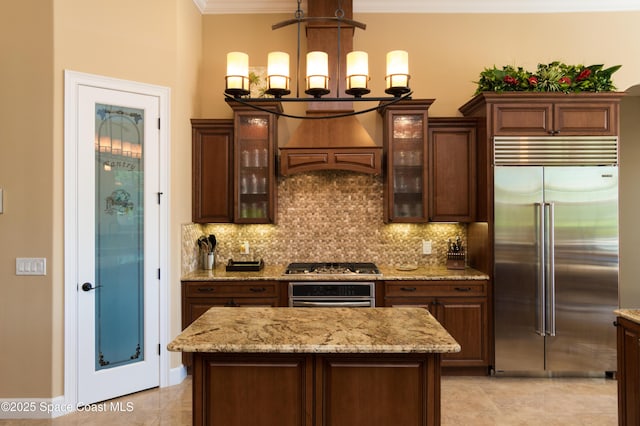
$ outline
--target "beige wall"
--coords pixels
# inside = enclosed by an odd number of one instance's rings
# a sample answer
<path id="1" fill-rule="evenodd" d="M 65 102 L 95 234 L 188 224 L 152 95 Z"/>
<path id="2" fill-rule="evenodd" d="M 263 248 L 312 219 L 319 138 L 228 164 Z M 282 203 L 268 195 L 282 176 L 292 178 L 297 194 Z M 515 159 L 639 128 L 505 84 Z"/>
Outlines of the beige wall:
<path id="1" fill-rule="evenodd" d="M 619 213 L 620 243 L 620 305 L 624 308 L 640 308 L 640 286 L 637 281 L 640 274 L 640 254 L 637 250 L 640 246 L 640 228 L 638 224 L 638 212 L 640 212 L 640 189 L 638 184 L 640 180 L 640 130 L 640 86 L 635 86 L 630 93 L 635 95 L 623 99 L 621 109 L 621 121 L 620 156 L 619 185 L 620 199 Z"/>
<path id="2" fill-rule="evenodd" d="M 188 119 L 198 113 L 197 96 L 198 69 L 201 53 L 201 15 L 191 0 L 114 0 L 107 2 L 95 0 L 4 1 L 0 6 L 0 42 L 3 61 L 0 73 L 0 185 L 5 191 L 5 214 L 0 215 L 0 342 L 0 397 L 50 397 L 63 395 L 63 332 L 64 307 L 63 302 L 63 220 L 63 111 L 64 69 L 171 87 L 171 168 L 168 172 L 171 178 L 171 246 L 180 247 L 180 224 L 190 220 L 190 127 Z M 29 278 L 15 277 L 15 257 L 47 257 L 47 276 Z M 172 307 L 172 334 L 179 331 L 179 305 L 180 250 L 176 249 L 171 259 Z M 178 365 L 180 357 L 174 356 L 171 364 Z"/>
<path id="3" fill-rule="evenodd" d="M 5 213 L 0 216 L 0 379 L 0 398 L 53 397 L 63 393 L 63 104 L 63 69 L 67 69 L 171 87 L 171 247 L 171 322 L 174 335 L 179 329 L 180 224 L 190 222 L 190 117 L 231 117 L 231 113 L 222 99 L 225 52 L 237 49 L 248 50 L 254 65 L 266 65 L 266 53 L 274 47 L 294 52 L 295 27 L 271 32 L 271 24 L 291 15 L 246 15 L 200 16 L 191 0 L 41 0 L 2 2 L 0 6 L 0 45 L 3 58 L 0 76 L 0 186 L 5 192 Z M 511 15 L 413 15 L 409 16 L 357 15 L 369 28 L 357 33 L 355 47 L 369 51 L 373 93 L 382 93 L 385 52 L 400 47 L 409 50 L 414 98 L 436 98 L 430 114 L 437 116 L 452 115 L 472 96 L 479 71 L 486 66 L 510 64 L 530 67 L 557 59 L 569 63 L 624 64 L 614 79 L 621 91 L 640 82 L 640 47 L 637 43 L 640 12 L 607 14 Z M 47 277 L 15 277 L 15 257 L 29 257 L 48 257 Z M 381 142 L 377 116 L 371 115 L 362 120 L 376 140 Z M 638 198 L 632 185 L 622 184 L 622 200 Z M 283 120 L 280 136 L 286 137 L 298 123 Z M 623 267 L 633 267 L 635 253 L 623 253 Z M 178 357 L 172 357 L 172 366 L 178 365 Z M 633 230 L 623 230 L 632 239 Z"/>
<path id="4" fill-rule="evenodd" d="M 54 276 L 57 266 L 47 263 L 48 276 L 15 277 L 15 257 L 44 257 L 52 261 L 54 243 L 51 231 L 56 225 L 52 219 L 54 191 L 53 178 L 54 163 L 50 160 L 54 151 L 52 110 L 54 103 L 52 19 L 53 4 L 51 0 L 41 1 L 34 8 L 34 2 L 16 2 L 12 7 L 0 6 L 0 50 L 3 59 L 0 74 L 0 186 L 4 191 L 4 213 L 0 215 L 0 348 L 0 397 L 25 396 L 52 396 L 52 364 L 54 343 L 52 317 L 56 308 L 51 301 L 54 296 Z"/>

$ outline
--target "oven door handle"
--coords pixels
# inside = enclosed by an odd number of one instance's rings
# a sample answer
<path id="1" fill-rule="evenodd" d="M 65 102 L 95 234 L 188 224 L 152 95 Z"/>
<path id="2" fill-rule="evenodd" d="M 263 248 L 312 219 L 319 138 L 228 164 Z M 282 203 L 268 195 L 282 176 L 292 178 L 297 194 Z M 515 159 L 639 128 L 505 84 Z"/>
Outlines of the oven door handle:
<path id="1" fill-rule="evenodd" d="M 338 302 L 324 302 L 302 301 L 293 301 L 293 307 L 371 307 L 371 301 L 360 301 Z"/>

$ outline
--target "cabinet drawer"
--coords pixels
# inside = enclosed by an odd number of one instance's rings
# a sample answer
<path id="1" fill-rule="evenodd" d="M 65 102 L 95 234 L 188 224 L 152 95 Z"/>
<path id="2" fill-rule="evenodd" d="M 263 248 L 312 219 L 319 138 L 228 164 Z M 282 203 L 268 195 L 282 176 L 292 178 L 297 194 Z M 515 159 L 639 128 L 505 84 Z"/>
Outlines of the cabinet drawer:
<path id="1" fill-rule="evenodd" d="M 465 297 L 486 296 L 486 281 L 433 281 L 429 282 L 421 281 L 397 281 L 395 282 L 385 282 L 385 297 L 423 297 L 446 296 L 458 296 Z"/>
<path id="2" fill-rule="evenodd" d="M 276 297 L 278 293 L 277 288 L 277 282 L 259 281 L 252 282 L 226 282 L 222 283 L 216 282 L 183 282 L 185 297 L 214 297 L 218 296 L 233 297 Z"/>

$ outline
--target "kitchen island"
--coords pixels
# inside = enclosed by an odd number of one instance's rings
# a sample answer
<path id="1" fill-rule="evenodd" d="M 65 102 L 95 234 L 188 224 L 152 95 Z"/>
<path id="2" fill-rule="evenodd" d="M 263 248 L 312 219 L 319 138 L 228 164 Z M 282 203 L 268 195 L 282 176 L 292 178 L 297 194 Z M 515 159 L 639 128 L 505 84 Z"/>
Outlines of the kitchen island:
<path id="1" fill-rule="evenodd" d="M 338 426 L 391 425 L 438 425 L 440 421 L 440 354 L 460 351 L 460 346 L 426 310 L 418 308 L 387 308 L 365 309 L 335 308 L 299 309 L 289 308 L 211 308 L 181 333 L 168 347 L 171 351 L 193 352 L 194 356 L 193 375 L 193 425 L 309 426 L 314 425 Z"/>

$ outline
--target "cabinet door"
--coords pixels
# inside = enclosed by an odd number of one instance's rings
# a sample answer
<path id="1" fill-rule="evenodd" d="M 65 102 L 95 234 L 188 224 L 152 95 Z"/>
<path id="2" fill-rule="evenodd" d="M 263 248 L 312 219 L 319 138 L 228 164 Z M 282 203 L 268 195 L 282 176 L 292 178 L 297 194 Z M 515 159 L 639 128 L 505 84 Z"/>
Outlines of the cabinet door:
<path id="1" fill-rule="evenodd" d="M 493 129 L 495 135 L 527 135 L 531 136 L 542 135 L 549 136 L 553 131 L 553 104 L 549 102 L 543 103 L 521 103 L 497 103 L 492 106 L 493 118 Z"/>
<path id="2" fill-rule="evenodd" d="M 316 367 L 316 406 L 318 415 L 314 424 L 326 426 L 397 425 L 433 425 L 440 424 L 439 393 L 439 366 L 437 360 L 438 354 L 404 354 L 400 356 L 392 354 L 343 354 L 337 355 L 323 354 L 317 356 Z M 436 405 L 431 404 L 435 398 L 439 399 Z"/>
<path id="3" fill-rule="evenodd" d="M 275 223 L 275 166 L 274 143 L 276 132 L 276 120 L 272 114 L 264 112 L 236 111 L 235 116 L 235 191 L 234 200 L 235 208 L 234 223 Z"/>
<path id="4" fill-rule="evenodd" d="M 567 102 L 554 104 L 554 134 L 563 135 L 618 135 L 618 104 L 610 102 L 593 102 L 585 103 Z"/>
<path id="5" fill-rule="evenodd" d="M 387 178 L 385 182 L 385 221 L 396 223 L 427 222 L 427 159 L 426 140 L 427 122 L 426 111 L 399 111 L 395 110 L 388 113 L 386 118 L 387 164 Z"/>
<path id="6" fill-rule="evenodd" d="M 197 223 L 232 222 L 233 218 L 233 176 L 232 172 L 233 120 L 199 119 L 192 119 L 192 220 Z"/>
<path id="7" fill-rule="evenodd" d="M 488 328 L 486 299 L 480 298 L 439 298 L 436 302 L 435 316 L 443 326 L 461 346 L 461 352 L 443 354 L 443 366 L 451 367 L 456 366 L 488 366 Z"/>
<path id="8" fill-rule="evenodd" d="M 384 223 L 426 223 L 428 219 L 428 190 L 429 186 L 427 137 L 428 133 L 428 110 L 434 99 L 416 99 L 397 102 L 391 105 L 386 105 L 380 109 L 383 118 L 384 132 L 384 147 L 386 158 L 384 186 Z"/>
<path id="9" fill-rule="evenodd" d="M 441 221 L 448 222 L 472 222 L 475 218 L 476 196 L 476 121 L 468 119 L 445 119 L 431 118 L 429 124 L 428 138 L 429 152 L 429 220 L 433 222 Z"/>
<path id="10" fill-rule="evenodd" d="M 259 425 L 264 426 L 311 426 L 313 422 L 313 362 L 311 356 L 302 354 L 227 354 L 197 353 L 194 366 L 193 397 L 193 424 L 231 426 Z M 207 380 L 198 380 L 204 376 Z"/>

